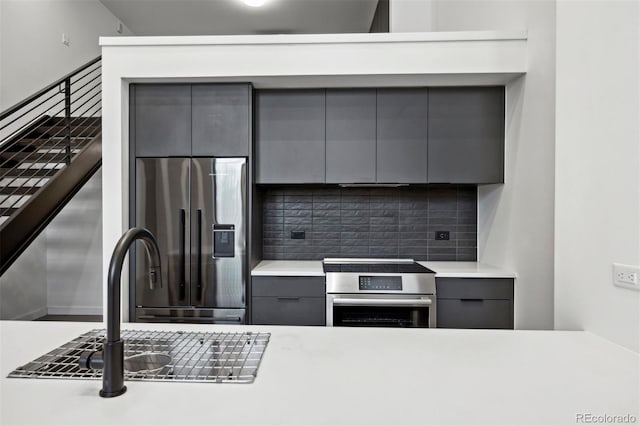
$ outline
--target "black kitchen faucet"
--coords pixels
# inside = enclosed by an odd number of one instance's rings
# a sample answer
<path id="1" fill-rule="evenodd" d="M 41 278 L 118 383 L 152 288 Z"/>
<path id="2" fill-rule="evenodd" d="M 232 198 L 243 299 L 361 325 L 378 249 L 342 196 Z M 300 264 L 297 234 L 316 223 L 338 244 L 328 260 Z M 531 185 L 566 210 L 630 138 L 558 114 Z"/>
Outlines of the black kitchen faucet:
<path id="1" fill-rule="evenodd" d="M 150 231 L 144 228 L 132 228 L 125 232 L 119 240 L 114 249 L 110 262 L 108 274 L 107 336 L 101 352 L 86 352 L 81 355 L 79 361 L 81 368 L 103 369 L 103 387 L 99 394 L 106 398 L 119 396 L 126 392 L 126 386 L 124 386 L 124 343 L 120 337 L 120 311 L 121 273 L 124 260 L 130 246 L 134 241 L 139 239 L 144 245 L 150 260 L 150 289 L 162 288 L 162 279 L 160 269 L 160 255 L 156 239 Z"/>

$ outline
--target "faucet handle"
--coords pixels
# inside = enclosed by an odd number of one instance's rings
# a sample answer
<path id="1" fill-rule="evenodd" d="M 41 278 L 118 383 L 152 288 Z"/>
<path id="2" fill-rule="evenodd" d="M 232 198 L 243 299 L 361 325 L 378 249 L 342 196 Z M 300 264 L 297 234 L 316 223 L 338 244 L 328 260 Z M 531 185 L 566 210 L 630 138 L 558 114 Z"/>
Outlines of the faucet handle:
<path id="1" fill-rule="evenodd" d="M 84 351 L 80 356 L 78 360 L 78 364 L 81 368 L 97 370 L 101 370 L 104 366 L 103 353 L 102 351 Z"/>
<path id="2" fill-rule="evenodd" d="M 162 280 L 160 276 L 160 268 L 159 266 L 157 267 L 151 267 L 149 271 L 150 285 L 150 289 L 153 290 L 157 289 L 162 288 Z"/>

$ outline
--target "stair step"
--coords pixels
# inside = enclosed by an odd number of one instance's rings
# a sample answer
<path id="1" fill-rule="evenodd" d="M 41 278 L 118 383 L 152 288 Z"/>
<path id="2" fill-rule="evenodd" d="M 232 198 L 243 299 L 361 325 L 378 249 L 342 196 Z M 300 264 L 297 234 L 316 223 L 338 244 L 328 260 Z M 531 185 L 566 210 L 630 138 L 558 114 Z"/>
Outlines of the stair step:
<path id="1" fill-rule="evenodd" d="M 31 152 L 35 154 L 33 155 L 50 153 L 52 154 L 56 153 L 61 154 L 65 154 L 67 150 L 66 147 L 62 147 L 40 148 L 38 147 L 37 149 L 22 151 L 23 152 Z M 71 151 L 74 154 L 80 152 L 81 148 L 77 146 L 72 146 Z M 6 153 L 9 154 L 10 152 Z"/>
<path id="2" fill-rule="evenodd" d="M 73 126 L 78 125 L 94 125 L 101 126 L 101 117 L 71 117 L 71 123 Z M 66 126 L 65 117 L 52 117 L 47 120 L 48 121 L 42 125 L 45 126 L 55 126 L 57 125 L 62 126 Z"/>
<path id="3" fill-rule="evenodd" d="M 54 174 L 61 169 L 27 169 L 5 168 L 0 168 L 0 178 L 26 178 L 45 177 L 49 177 L 54 175 Z"/>
<path id="4" fill-rule="evenodd" d="M 9 209 L 12 210 L 16 210 L 25 204 L 31 197 L 31 195 L 4 195 L 0 196 L 0 214 L 5 215 L 7 214 L 1 211 Z"/>
<path id="5" fill-rule="evenodd" d="M 5 152 L 0 154 L 0 160 L 8 160 L 14 163 L 16 162 L 25 163 L 41 163 L 64 162 L 67 158 L 66 153 L 49 153 L 27 152 Z"/>
<path id="6" fill-rule="evenodd" d="M 58 150 L 65 149 L 68 145 L 66 141 L 61 139 L 58 139 L 45 142 L 45 140 L 27 140 L 19 142 L 13 146 L 3 149 L 2 152 L 10 153 L 25 152 L 31 152 L 38 151 L 45 152 L 49 150 Z M 87 145 L 90 141 L 89 139 L 77 139 L 75 138 L 71 140 L 71 145 L 72 149 L 80 149 Z"/>
<path id="7" fill-rule="evenodd" d="M 0 195 L 31 195 L 38 191 L 42 186 L 23 186 L 19 187 L 13 186 L 5 186 L 0 188 Z"/>
<path id="8" fill-rule="evenodd" d="M 9 217 L 13 215 L 15 212 L 19 210 L 19 207 L 5 208 L 0 207 L 0 215 L 4 217 L 5 216 Z"/>
<path id="9" fill-rule="evenodd" d="M 31 134 L 33 135 L 35 134 L 49 137 L 53 136 L 58 137 L 65 137 L 67 133 L 67 126 L 40 126 Z M 72 126 L 71 131 L 71 136 L 82 136 L 86 137 L 98 132 L 99 127 L 93 124 L 88 125 L 80 125 Z"/>
<path id="10" fill-rule="evenodd" d="M 63 138 L 56 138 L 50 139 L 46 137 L 41 138 L 26 138 L 12 144 L 3 148 L 2 151 L 7 152 L 31 152 L 39 149 L 62 148 L 67 147 L 67 141 Z M 82 148 L 91 142 L 95 136 L 95 135 L 86 138 L 80 137 L 75 137 L 71 138 L 71 146 L 75 148 Z"/>

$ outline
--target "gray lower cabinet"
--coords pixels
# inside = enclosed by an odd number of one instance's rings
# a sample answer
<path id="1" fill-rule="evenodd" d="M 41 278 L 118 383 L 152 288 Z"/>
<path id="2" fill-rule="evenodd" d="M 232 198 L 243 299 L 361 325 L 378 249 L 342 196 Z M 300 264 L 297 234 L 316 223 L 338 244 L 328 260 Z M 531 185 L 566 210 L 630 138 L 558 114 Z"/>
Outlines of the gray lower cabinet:
<path id="1" fill-rule="evenodd" d="M 132 140 L 135 144 L 135 157 L 164 157 L 175 156 L 180 157 L 191 156 L 191 84 L 136 84 L 131 86 L 131 101 L 132 105 L 131 126 Z"/>
<path id="2" fill-rule="evenodd" d="M 514 329 L 514 280 L 507 278 L 496 279 L 492 278 L 436 278 L 437 310 L 437 327 L 442 328 L 490 329 Z"/>
<path id="3" fill-rule="evenodd" d="M 248 156 L 250 149 L 250 120 L 251 92 L 249 84 L 228 84 L 193 84 L 192 89 L 192 156 L 218 156 L 223 157 Z"/>
<path id="4" fill-rule="evenodd" d="M 256 183 L 325 183 L 325 89 L 313 90 L 305 89 L 303 90 L 262 90 L 257 92 L 256 99 Z"/>
<path id="5" fill-rule="evenodd" d="M 447 87 L 447 88 L 429 88 L 428 153 L 428 183 L 504 183 L 504 128 L 505 106 L 504 87 Z"/>
<path id="6" fill-rule="evenodd" d="M 326 325 L 325 306 L 325 277 L 252 277 L 252 297 L 251 301 L 252 323 L 258 325 L 315 325 L 322 326 Z"/>
<path id="7" fill-rule="evenodd" d="M 326 94 L 326 183 L 376 183 L 376 89 L 327 89 Z"/>
<path id="8" fill-rule="evenodd" d="M 428 129 L 427 125 L 428 99 L 428 90 L 424 88 L 400 88 L 396 89 L 377 89 L 377 142 L 376 146 L 377 178 L 377 183 L 427 183 L 427 143 Z"/>

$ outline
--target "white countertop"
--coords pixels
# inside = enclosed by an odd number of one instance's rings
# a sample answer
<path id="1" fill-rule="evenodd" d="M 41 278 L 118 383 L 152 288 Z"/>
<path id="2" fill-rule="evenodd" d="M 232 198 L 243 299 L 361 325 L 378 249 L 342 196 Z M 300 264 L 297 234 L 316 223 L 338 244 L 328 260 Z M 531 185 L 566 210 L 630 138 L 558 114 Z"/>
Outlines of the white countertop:
<path id="1" fill-rule="evenodd" d="M 505 270 L 494 266 L 476 262 L 438 261 L 440 262 L 423 261 L 418 262 L 418 263 L 436 272 L 436 277 L 449 277 L 472 278 L 518 278 L 515 272 Z"/>
<path id="2" fill-rule="evenodd" d="M 102 381 L 45 379 L 9 379 L 4 377 L 13 369 L 99 325 L 93 323 L 20 322 L 1 321 L 0 326 L 0 424 L 116 425 L 269 424 L 290 425 L 321 424 L 575 424 L 578 413 L 639 416 L 640 355 L 586 332 L 487 330 L 401 329 L 201 325 L 125 324 L 123 328 L 175 330 L 237 331 L 241 329 L 273 333 L 254 384 L 228 384 L 127 382 L 128 391 L 120 397 L 104 400 L 97 395 Z"/>
<path id="3" fill-rule="evenodd" d="M 254 276 L 324 276 L 323 266 L 322 261 L 290 261 L 268 260 L 263 260 L 252 270 L 251 275 Z"/>
<path id="4" fill-rule="evenodd" d="M 417 262 L 422 265 L 436 272 L 436 277 L 486 278 L 516 278 L 516 273 L 492 266 L 476 262 L 458 262 L 450 261 L 448 262 Z M 252 276 L 324 276 L 322 261 L 294 261 L 262 260 L 252 271 Z"/>

